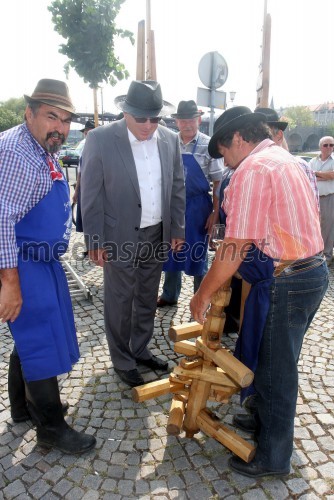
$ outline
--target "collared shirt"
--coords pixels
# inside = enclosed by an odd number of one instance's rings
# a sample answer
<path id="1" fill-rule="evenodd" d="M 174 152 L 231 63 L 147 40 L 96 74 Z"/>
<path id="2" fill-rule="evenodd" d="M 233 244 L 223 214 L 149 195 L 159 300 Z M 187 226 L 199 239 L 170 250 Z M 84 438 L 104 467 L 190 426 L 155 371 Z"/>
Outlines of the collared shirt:
<path id="1" fill-rule="evenodd" d="M 142 211 L 140 227 L 143 228 L 158 224 L 162 219 L 162 184 L 161 165 L 157 142 L 157 135 L 156 131 L 149 140 L 141 141 L 137 139 L 128 128 L 128 135 L 134 158 L 139 185 Z"/>
<path id="2" fill-rule="evenodd" d="M 208 146 L 210 139 L 210 137 L 198 131 L 195 137 L 188 143 L 184 144 L 179 133 L 181 153 L 192 153 L 195 145 L 197 141 L 196 149 L 194 155 L 196 160 L 200 166 L 205 176 L 208 181 L 220 181 L 222 177 L 223 169 L 224 169 L 223 162 L 219 159 L 214 159 L 209 155 L 208 150 Z"/>
<path id="3" fill-rule="evenodd" d="M 325 161 L 321 160 L 320 155 L 310 160 L 309 164 L 313 171 L 325 172 L 330 171 L 334 171 L 334 158 L 330 155 Z M 318 187 L 320 196 L 325 196 L 334 193 L 334 180 L 323 180 L 317 179 Z"/>
<path id="4" fill-rule="evenodd" d="M 15 233 L 15 225 L 52 189 L 52 181 L 47 160 L 47 153 L 33 137 L 24 123 L 0 134 L 0 269 L 17 267 L 17 249 Z M 59 164 L 55 162 L 57 171 L 61 171 Z"/>
<path id="5" fill-rule="evenodd" d="M 310 182 L 312 188 L 314 192 L 317 202 L 318 208 L 319 206 L 319 192 L 317 184 L 317 180 L 314 172 L 307 162 L 298 156 L 296 158 L 298 161 L 301 167 L 307 176 Z"/>
<path id="6" fill-rule="evenodd" d="M 268 138 L 256 146 L 249 156 L 245 158 L 236 170 L 229 185 L 225 190 L 224 209 L 227 214 L 226 229 L 226 237 L 254 240 L 255 244 L 267 255 L 275 259 L 291 260 L 300 259 L 315 255 L 323 249 L 323 244 L 320 228 L 318 207 L 309 181 L 296 159 Z"/>

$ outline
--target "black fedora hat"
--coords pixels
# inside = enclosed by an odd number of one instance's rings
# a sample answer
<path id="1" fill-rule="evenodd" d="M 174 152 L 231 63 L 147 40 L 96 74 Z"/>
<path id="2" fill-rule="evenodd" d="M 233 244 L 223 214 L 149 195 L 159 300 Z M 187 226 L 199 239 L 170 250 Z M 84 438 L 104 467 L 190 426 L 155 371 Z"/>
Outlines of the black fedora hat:
<path id="1" fill-rule="evenodd" d="M 88 122 L 87 120 L 83 129 L 80 129 L 80 132 L 84 132 L 86 130 L 91 130 L 95 128 L 95 125 L 93 121 L 92 120 L 88 120 Z"/>
<path id="2" fill-rule="evenodd" d="M 236 106 L 225 111 L 216 121 L 214 125 L 213 135 L 208 146 L 208 152 L 212 158 L 220 158 L 223 156 L 218 152 L 217 141 L 227 133 L 236 131 L 247 123 L 256 123 L 261 121 L 266 122 L 266 118 L 263 114 L 255 112 L 253 113 L 248 107 L 242 106 Z"/>
<path id="3" fill-rule="evenodd" d="M 162 96 L 161 88 L 159 83 L 153 80 L 141 81 L 136 81 L 131 82 L 127 95 L 121 95 L 114 100 L 116 106 L 124 112 L 139 117 L 156 117 L 162 115 L 167 115 L 176 110 L 174 106 L 166 101 L 163 101 Z"/>
<path id="4" fill-rule="evenodd" d="M 75 116 L 77 116 L 75 113 L 75 109 L 71 100 L 68 87 L 65 82 L 57 80 L 51 79 L 41 79 L 37 84 L 36 88 L 31 96 L 24 95 L 25 101 L 29 104 L 34 102 L 38 102 L 52 106 L 66 111 L 71 113 Z"/>
<path id="5" fill-rule="evenodd" d="M 255 109 L 255 112 L 263 113 L 266 117 L 267 124 L 270 126 L 274 126 L 283 131 L 285 130 L 288 125 L 288 122 L 280 121 L 277 112 L 273 109 L 260 107 Z"/>
<path id="6" fill-rule="evenodd" d="M 198 110 L 197 106 L 194 100 L 191 100 L 187 101 L 180 101 L 177 108 L 177 112 L 171 115 L 173 118 L 182 119 L 189 119 L 194 118 L 200 116 L 204 114 L 205 113 L 199 110 Z"/>

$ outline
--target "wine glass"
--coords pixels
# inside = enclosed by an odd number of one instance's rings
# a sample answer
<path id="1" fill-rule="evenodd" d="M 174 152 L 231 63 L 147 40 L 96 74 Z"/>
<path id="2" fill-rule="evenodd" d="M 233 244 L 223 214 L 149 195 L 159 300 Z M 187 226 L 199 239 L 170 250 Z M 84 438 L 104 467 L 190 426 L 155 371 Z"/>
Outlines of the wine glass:
<path id="1" fill-rule="evenodd" d="M 225 225 L 223 224 L 215 224 L 212 226 L 211 237 L 211 242 L 213 249 L 217 249 L 220 244 L 224 239 L 225 235 Z"/>

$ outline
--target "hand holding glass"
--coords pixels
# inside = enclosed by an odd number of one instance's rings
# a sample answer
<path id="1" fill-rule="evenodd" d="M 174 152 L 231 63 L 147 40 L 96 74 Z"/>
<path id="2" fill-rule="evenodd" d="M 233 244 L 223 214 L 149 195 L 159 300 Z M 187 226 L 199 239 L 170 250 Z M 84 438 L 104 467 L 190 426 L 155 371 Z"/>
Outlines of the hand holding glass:
<path id="1" fill-rule="evenodd" d="M 225 234 L 225 225 L 223 224 L 214 224 L 212 227 L 211 236 L 211 240 L 212 246 L 216 249 L 217 249 L 220 243 L 224 240 Z"/>

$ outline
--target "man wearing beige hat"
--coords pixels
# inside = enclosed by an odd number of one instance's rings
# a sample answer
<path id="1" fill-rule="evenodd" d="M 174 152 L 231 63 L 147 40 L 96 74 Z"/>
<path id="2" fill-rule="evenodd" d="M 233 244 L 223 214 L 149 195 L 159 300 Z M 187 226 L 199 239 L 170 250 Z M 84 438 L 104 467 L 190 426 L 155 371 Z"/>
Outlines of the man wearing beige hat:
<path id="1" fill-rule="evenodd" d="M 184 222 L 185 196 L 183 170 L 177 134 L 159 124 L 161 117 L 170 114 L 174 109 L 172 105 L 162 99 L 160 83 L 154 81 L 132 81 L 127 94 L 116 98 L 115 103 L 124 112 L 124 117 L 106 126 L 97 128 L 88 134 L 82 158 L 81 182 L 83 227 L 90 259 L 104 268 L 104 302 L 106 335 L 114 368 L 120 379 L 130 386 L 141 385 L 144 381 L 137 368 L 137 364 L 146 366 L 152 370 L 167 371 L 168 362 L 153 355 L 148 347 L 153 334 L 156 302 L 163 260 L 169 247 L 175 248 L 184 239 Z"/>
<path id="2" fill-rule="evenodd" d="M 67 138 L 75 111 L 66 84 L 59 80 L 41 79 L 31 96 L 26 95 L 25 123 L 0 134 L 0 282 L 0 317 L 3 322 L 7 322 L 15 343 L 14 350 L 10 357 L 8 384 L 11 414 L 14 421 L 19 422 L 32 418 L 37 427 L 37 444 L 47 448 L 54 447 L 66 453 L 82 453 L 95 446 L 95 437 L 74 431 L 64 420 L 64 408 L 60 400 L 57 376 L 70 371 L 79 358 L 79 352 L 70 297 L 66 278 L 58 258 L 67 250 L 71 229 L 71 208 L 68 185 L 61 170 L 56 155 Z"/>

